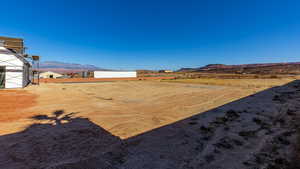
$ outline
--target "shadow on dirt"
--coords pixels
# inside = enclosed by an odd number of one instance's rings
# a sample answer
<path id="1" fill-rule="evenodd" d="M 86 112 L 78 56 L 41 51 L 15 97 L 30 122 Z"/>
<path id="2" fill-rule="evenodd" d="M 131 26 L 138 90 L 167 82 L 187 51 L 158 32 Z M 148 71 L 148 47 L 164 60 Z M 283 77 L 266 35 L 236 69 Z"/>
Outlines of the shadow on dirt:
<path id="1" fill-rule="evenodd" d="M 112 169 L 116 168 L 129 169 L 172 169 L 179 168 L 183 169 L 214 168 L 222 169 L 241 168 L 288 168 L 290 164 L 289 158 L 295 144 L 296 130 L 299 126 L 297 121 L 300 105 L 300 81 L 295 81 L 283 86 L 272 88 L 219 107 L 214 109 L 136 136 L 125 140 L 115 136 L 86 118 L 79 117 L 74 113 L 66 113 L 62 110 L 54 111 L 51 116 L 45 115 L 38 115 L 31 118 L 37 122 L 21 132 L 7 135 L 0 136 L 0 168 L 11 169 Z"/>
<path id="2" fill-rule="evenodd" d="M 73 117 L 76 113 L 65 114 L 63 110 L 53 112 L 53 116 L 41 115 L 31 117 L 39 122 L 32 125 L 23 131 L 18 133 L 6 135 L 0 137 L 0 145 L 1 149 L 0 156 L 0 168 L 11 169 L 9 168 L 24 169 L 37 169 L 41 168 L 46 169 L 55 169 L 66 168 L 70 169 L 97 168 L 109 169 L 113 165 L 117 165 L 122 159 L 123 150 L 119 148 L 122 144 L 122 141 L 117 137 L 112 135 L 86 118 Z"/>

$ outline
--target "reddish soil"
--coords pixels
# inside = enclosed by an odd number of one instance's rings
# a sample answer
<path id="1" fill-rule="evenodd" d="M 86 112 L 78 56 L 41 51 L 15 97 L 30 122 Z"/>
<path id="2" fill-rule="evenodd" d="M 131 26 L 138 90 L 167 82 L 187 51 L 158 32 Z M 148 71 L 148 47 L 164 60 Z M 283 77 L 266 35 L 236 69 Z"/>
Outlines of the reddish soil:
<path id="1" fill-rule="evenodd" d="M 136 78 L 76 78 L 58 79 L 40 79 L 40 82 L 45 83 L 65 83 L 65 82 L 69 83 L 74 82 L 72 83 L 81 82 L 94 82 L 111 81 L 130 81 L 147 80 L 156 80 L 171 79 L 175 79 L 175 77 L 140 77 Z"/>
<path id="2" fill-rule="evenodd" d="M 32 94 L 27 91 L 21 90 L 1 90 L 0 93 L 0 122 L 4 122 L 11 121 L 25 117 L 27 117 L 29 113 L 22 113 L 22 110 L 34 106 L 36 103 L 36 95 Z"/>

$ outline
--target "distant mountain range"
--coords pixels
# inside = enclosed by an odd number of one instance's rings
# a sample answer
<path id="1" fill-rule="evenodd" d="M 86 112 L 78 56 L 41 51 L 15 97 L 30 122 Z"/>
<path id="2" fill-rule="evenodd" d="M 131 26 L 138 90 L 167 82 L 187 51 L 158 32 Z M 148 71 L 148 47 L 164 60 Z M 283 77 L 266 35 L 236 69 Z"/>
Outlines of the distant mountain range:
<path id="1" fill-rule="evenodd" d="M 59 73 L 72 73 L 84 71 L 91 70 L 89 71 L 100 70 L 108 70 L 106 69 L 100 68 L 93 65 L 87 65 L 71 63 L 67 63 L 55 61 L 48 61 L 44 62 L 41 62 L 39 67 L 40 67 L 39 71 L 51 71 Z"/>
<path id="2" fill-rule="evenodd" d="M 215 73 L 224 73 L 247 74 L 300 74 L 300 62 L 289 62 L 287 63 L 273 63 L 251 64 L 230 65 L 220 64 L 210 64 L 203 67 L 193 68 L 182 68 L 176 72 L 192 72 Z M 59 73 L 73 73 L 85 71 L 90 70 L 88 71 L 101 70 L 109 70 L 105 69 L 92 65 L 87 65 L 71 63 L 67 63 L 54 61 L 49 61 L 45 62 L 40 62 L 40 71 L 51 71 Z"/>
<path id="3" fill-rule="evenodd" d="M 233 73 L 244 74 L 242 73 L 251 74 L 300 74 L 300 62 L 289 62 L 287 63 L 273 63 L 253 64 L 247 64 L 235 65 L 215 64 L 210 64 L 203 67 L 195 68 L 183 68 L 177 71 L 180 72 L 193 72 L 214 73 Z"/>

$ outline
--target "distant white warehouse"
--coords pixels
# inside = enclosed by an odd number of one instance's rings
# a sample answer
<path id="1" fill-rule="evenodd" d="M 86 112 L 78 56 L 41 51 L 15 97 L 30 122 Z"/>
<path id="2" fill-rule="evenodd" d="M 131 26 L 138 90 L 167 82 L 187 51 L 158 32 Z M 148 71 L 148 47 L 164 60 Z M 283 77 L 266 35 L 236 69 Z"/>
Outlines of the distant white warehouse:
<path id="1" fill-rule="evenodd" d="M 29 62 L 20 54 L 13 50 L 4 47 L 3 43 L 0 43 L 0 88 L 20 88 L 24 87 L 30 83 L 30 76 L 31 66 Z"/>
<path id="2" fill-rule="evenodd" d="M 137 72 L 135 71 L 94 71 L 94 78 L 136 78 L 137 76 Z"/>
<path id="3" fill-rule="evenodd" d="M 63 75 L 61 74 L 49 71 L 45 71 L 47 72 L 43 72 L 39 74 L 39 77 L 42 78 L 54 78 L 54 79 L 63 77 Z"/>

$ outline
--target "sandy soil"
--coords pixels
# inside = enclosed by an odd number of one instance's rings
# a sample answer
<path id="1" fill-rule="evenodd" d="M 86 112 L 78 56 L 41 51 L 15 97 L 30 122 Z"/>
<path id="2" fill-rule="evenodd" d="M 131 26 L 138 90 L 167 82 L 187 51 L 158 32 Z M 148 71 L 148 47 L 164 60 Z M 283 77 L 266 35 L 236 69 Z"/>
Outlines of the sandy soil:
<path id="1" fill-rule="evenodd" d="M 297 120 L 300 101 L 300 83 L 296 82 L 280 87 L 264 90 L 266 87 L 255 87 L 219 86 L 144 81 L 140 82 L 113 82 L 74 84 L 43 84 L 39 86 L 31 86 L 23 90 L 15 90 L 14 95 L 26 96 L 30 102 L 11 111 L 22 112 L 22 116 L 6 118 L 1 115 L 0 132 L 0 168 L 13 169 L 45 168 L 50 169 L 80 169 L 84 168 L 99 169 L 117 168 L 124 169 L 163 169 L 172 168 L 191 169 L 202 168 L 206 169 L 217 168 L 223 169 L 242 168 L 283 168 L 288 166 L 296 136 Z"/>
<path id="2" fill-rule="evenodd" d="M 41 114 L 50 114 L 55 111 L 60 110 L 67 112 L 77 112 L 79 116 L 88 118 L 96 124 L 104 128 L 113 134 L 122 138 L 127 138 L 150 130 L 174 122 L 219 106 L 254 93 L 265 88 L 244 88 L 220 86 L 214 86 L 194 84 L 185 84 L 165 83 L 145 81 L 141 82 L 111 82 L 95 83 L 57 84 L 42 84 L 39 86 L 31 86 L 23 90 L 19 90 L 17 94 L 8 90 L 9 99 L 4 98 L 6 104 L 2 106 L 4 110 L 6 105 L 9 109 L 4 111 L 5 114 L 0 117 L 1 122 L 0 127 L 0 134 L 6 134 L 15 132 L 22 129 L 28 125 L 34 122 L 28 118 L 34 115 Z M 10 108 L 16 108 L 16 111 Z"/>
<path id="3" fill-rule="evenodd" d="M 5 91 L 0 91 L 0 121 L 3 122 L 9 122 L 23 118 L 28 117 L 28 113 L 22 113 L 22 111 L 35 105 L 37 96 L 36 95 L 26 91 L 22 90 L 7 90 Z"/>

